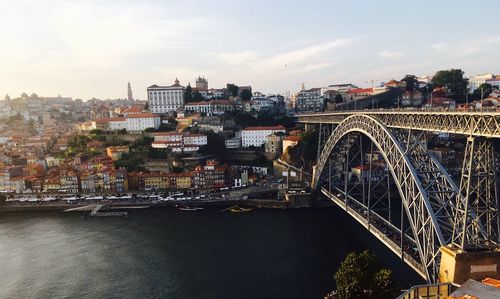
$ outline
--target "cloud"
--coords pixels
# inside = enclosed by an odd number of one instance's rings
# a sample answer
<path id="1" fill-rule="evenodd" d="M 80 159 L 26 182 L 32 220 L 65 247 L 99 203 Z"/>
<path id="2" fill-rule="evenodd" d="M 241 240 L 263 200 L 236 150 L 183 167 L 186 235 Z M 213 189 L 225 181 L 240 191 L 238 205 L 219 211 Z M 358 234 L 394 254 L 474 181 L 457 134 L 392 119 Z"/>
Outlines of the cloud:
<path id="1" fill-rule="evenodd" d="M 404 55 L 403 54 L 402 52 L 398 52 L 392 51 L 384 50 L 380 52 L 379 51 L 378 55 L 384 58 L 389 59 L 395 59 L 400 58 Z"/>
<path id="2" fill-rule="evenodd" d="M 262 63 L 275 66 L 281 66 L 286 65 L 305 60 L 326 51 L 341 47 L 350 44 L 352 40 L 350 39 L 339 38 L 335 40 L 322 43 L 315 45 L 289 51 L 277 54 L 267 59 Z"/>
<path id="3" fill-rule="evenodd" d="M 303 63 L 312 60 L 325 57 L 319 57 L 324 53 L 339 47 L 345 46 L 351 43 L 352 39 L 339 38 L 335 40 L 321 43 L 314 45 L 310 45 L 297 49 L 290 50 L 274 54 L 268 57 L 263 53 L 258 53 L 254 51 L 247 50 L 243 51 L 231 52 L 212 53 L 208 55 L 215 55 L 217 61 L 228 64 L 232 66 L 246 66 L 256 70 L 273 70 L 285 68 L 301 68 L 302 72 L 307 71 L 312 71 L 323 68 L 332 64 L 330 61 L 324 62 L 317 62 L 314 64 L 309 64 L 304 67 Z"/>

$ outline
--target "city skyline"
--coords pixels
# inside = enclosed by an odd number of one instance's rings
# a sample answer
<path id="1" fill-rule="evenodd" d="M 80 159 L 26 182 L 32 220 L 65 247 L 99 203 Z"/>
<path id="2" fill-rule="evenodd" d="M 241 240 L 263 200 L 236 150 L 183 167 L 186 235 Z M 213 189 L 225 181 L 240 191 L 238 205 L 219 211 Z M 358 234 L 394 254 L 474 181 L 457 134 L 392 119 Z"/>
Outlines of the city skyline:
<path id="1" fill-rule="evenodd" d="M 0 48 L 0 95 L 10 94 L 14 98 L 23 92 L 49 96 L 61 95 L 76 98 L 127 98 L 126 84 L 130 81 L 135 97 L 146 100 L 146 86 L 154 84 L 168 85 L 178 77 L 182 85 L 193 84 L 199 74 L 209 80 L 209 87 L 222 88 L 228 83 L 253 86 L 254 90 L 266 93 L 298 92 L 303 81 L 307 88 L 349 82 L 364 86 L 392 79 L 401 79 L 405 74 L 430 75 L 441 69 L 461 68 L 469 75 L 486 72 L 496 72 L 500 67 L 500 62 L 495 59 L 500 41 L 500 36 L 483 29 L 485 15 L 471 13 L 470 9 L 450 1 L 435 3 L 429 1 L 412 8 L 411 14 L 394 1 L 386 1 L 382 4 L 367 3 L 357 4 L 339 2 L 323 3 L 319 1 L 306 5 L 298 1 L 265 3 L 260 1 L 249 3 L 222 1 L 214 3 L 148 1 L 147 3 L 102 1 L 47 1 L 43 3 L 32 1 L 3 1 L 0 6 L 5 15 L 0 21 L 0 35 L 7 46 Z M 485 1 L 484 5 L 494 12 L 500 5 L 493 1 Z M 464 20 L 459 25 L 455 20 Z"/>

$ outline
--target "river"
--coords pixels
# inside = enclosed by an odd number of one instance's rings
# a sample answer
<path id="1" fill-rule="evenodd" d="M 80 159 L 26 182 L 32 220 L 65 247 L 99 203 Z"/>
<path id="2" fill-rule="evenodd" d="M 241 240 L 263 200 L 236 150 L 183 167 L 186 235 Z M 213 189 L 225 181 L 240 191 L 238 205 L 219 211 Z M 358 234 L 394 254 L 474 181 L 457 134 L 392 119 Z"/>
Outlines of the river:
<path id="1" fill-rule="evenodd" d="M 211 209 L 194 213 L 165 209 L 133 210 L 128 218 L 117 217 L 84 219 L 80 214 L 56 212 L 32 212 L 0 213 L 0 298 L 240 298 L 320 298 L 335 287 L 333 275 L 348 252 L 367 248 L 377 255 L 384 266 L 392 269 L 399 284 L 404 287 L 423 282 L 421 278 L 351 218 L 338 208 L 277 211 L 261 210 L 237 214 Z"/>

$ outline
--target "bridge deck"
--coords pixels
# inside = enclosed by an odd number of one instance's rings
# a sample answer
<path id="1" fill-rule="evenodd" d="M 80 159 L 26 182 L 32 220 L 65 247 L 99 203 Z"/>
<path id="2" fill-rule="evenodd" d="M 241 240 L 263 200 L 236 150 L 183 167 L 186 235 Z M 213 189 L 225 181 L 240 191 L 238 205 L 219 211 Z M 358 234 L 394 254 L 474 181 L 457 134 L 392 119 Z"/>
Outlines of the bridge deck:
<path id="1" fill-rule="evenodd" d="M 331 193 L 326 189 L 322 187 L 321 192 L 340 207 L 343 209 L 352 217 L 362 225 L 378 239 L 399 257 L 420 275 L 424 278 L 426 278 L 426 272 L 422 265 L 410 254 L 401 249 L 401 244 L 397 243 L 394 239 L 388 237 L 386 232 L 382 231 L 379 226 L 369 222 L 366 216 L 367 212 L 367 208 L 360 204 L 355 207 L 351 204 L 358 201 L 352 200 L 347 204 L 345 200 Z M 398 229 L 381 217 L 374 213 L 372 213 L 372 218 L 376 217 L 378 221 L 388 228 L 388 230 L 394 231 Z M 339 194 L 343 194 L 343 191 L 338 190 Z"/>
<path id="2" fill-rule="evenodd" d="M 310 124 L 338 124 L 351 115 L 368 115 L 376 118 L 383 122 L 386 126 L 395 128 L 410 129 L 477 136 L 500 138 L 500 111 L 487 110 L 483 111 L 433 110 L 401 109 L 387 110 L 379 109 L 381 110 L 366 110 L 344 111 L 325 113 L 303 114 L 297 116 L 299 123 Z"/>

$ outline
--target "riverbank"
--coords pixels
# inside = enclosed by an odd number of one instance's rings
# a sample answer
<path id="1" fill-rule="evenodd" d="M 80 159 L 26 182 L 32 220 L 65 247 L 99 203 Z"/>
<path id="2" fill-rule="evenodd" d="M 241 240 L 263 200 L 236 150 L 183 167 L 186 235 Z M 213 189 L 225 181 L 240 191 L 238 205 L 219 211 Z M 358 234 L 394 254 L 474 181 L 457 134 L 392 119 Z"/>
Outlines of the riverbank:
<path id="1" fill-rule="evenodd" d="M 112 207 L 123 206 L 128 206 L 132 207 L 137 206 L 148 206 L 151 208 L 174 208 L 177 206 L 182 205 L 204 207 L 230 207 L 235 205 L 260 209 L 278 209 L 282 210 L 289 209 L 294 209 L 288 201 L 248 199 L 246 200 L 241 200 L 193 201 L 177 201 L 155 202 L 90 202 L 68 203 L 25 203 L 7 204 L 0 207 L 0 212 L 52 211 L 62 211 L 73 208 L 96 204 L 100 204 Z"/>

